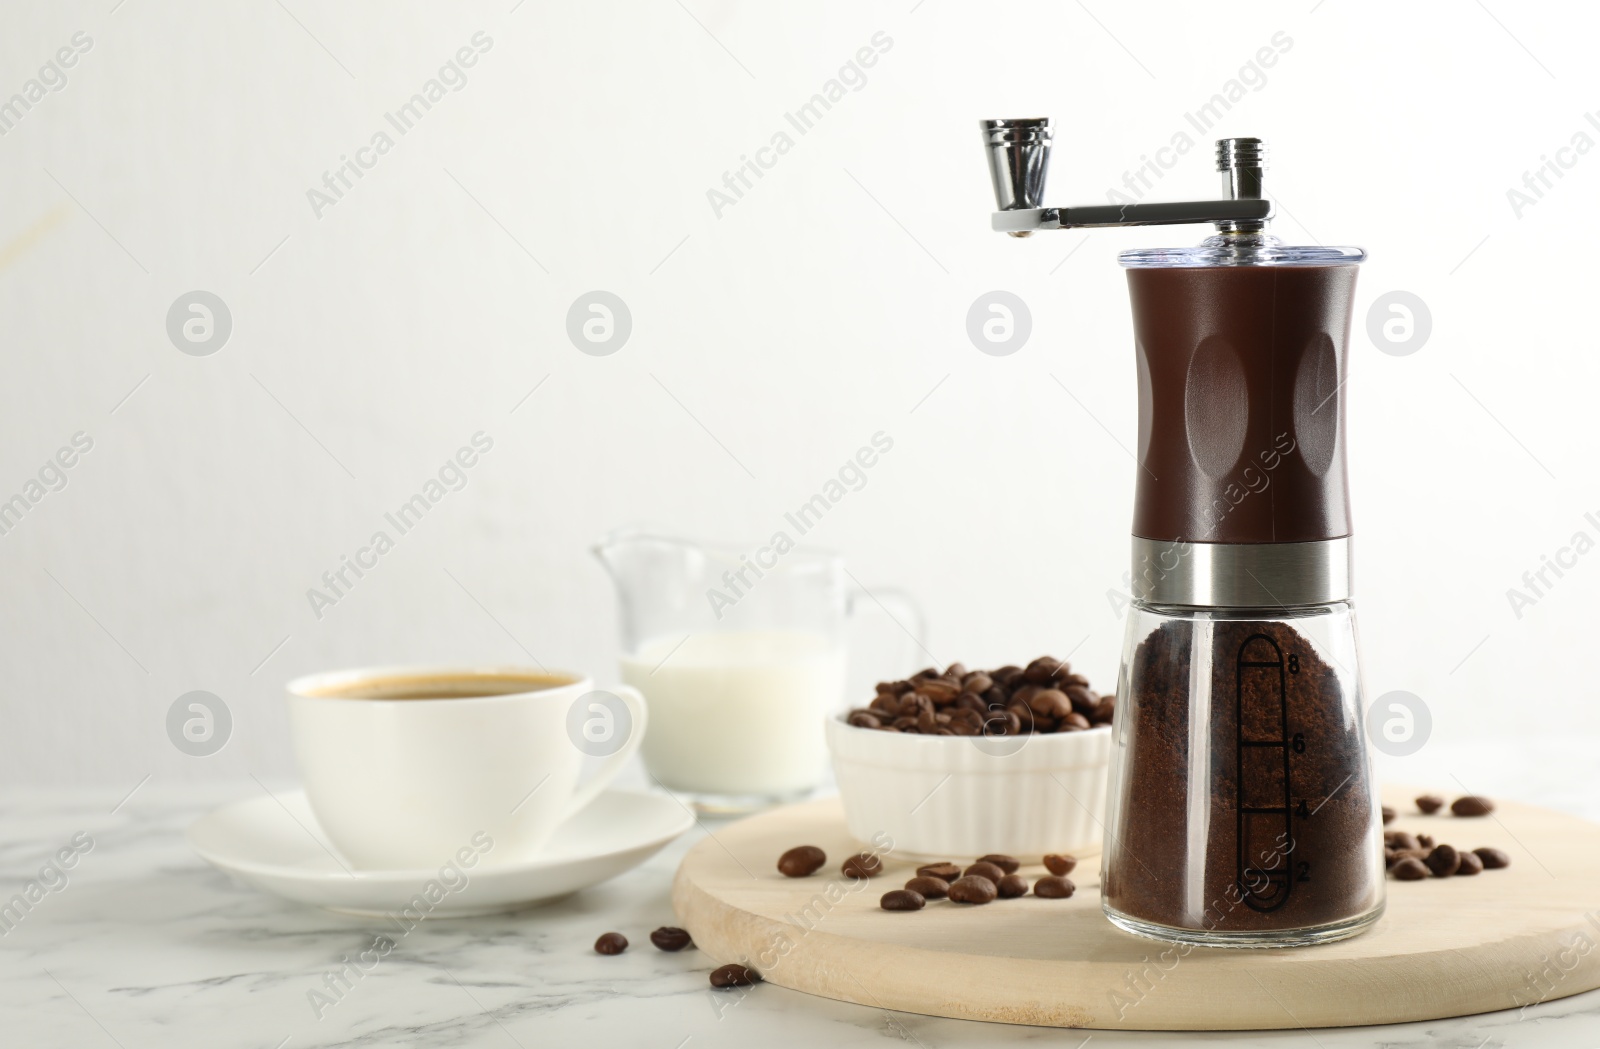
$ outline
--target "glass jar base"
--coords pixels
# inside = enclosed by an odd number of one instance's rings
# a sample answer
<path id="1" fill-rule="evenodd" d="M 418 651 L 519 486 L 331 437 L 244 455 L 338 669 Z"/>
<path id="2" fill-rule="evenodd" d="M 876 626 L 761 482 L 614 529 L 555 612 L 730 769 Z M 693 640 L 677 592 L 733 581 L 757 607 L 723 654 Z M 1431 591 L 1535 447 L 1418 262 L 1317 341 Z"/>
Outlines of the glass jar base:
<path id="1" fill-rule="evenodd" d="M 1181 928 L 1152 923 L 1126 915 L 1103 903 L 1102 908 L 1107 918 L 1120 929 L 1135 935 L 1164 942 L 1213 948 L 1276 948 L 1308 946 L 1333 942 L 1355 936 L 1366 930 L 1382 915 L 1385 906 L 1381 903 L 1369 912 L 1336 922 L 1305 928 L 1277 930 L 1215 931 Z"/>

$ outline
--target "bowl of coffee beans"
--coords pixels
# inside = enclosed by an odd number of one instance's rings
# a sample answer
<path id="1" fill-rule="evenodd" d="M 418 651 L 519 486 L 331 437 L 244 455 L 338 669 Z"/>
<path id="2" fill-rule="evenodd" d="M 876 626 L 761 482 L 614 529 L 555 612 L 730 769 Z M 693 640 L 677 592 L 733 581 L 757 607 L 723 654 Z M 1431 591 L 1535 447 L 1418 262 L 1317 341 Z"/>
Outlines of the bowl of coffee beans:
<path id="1" fill-rule="evenodd" d="M 938 858 L 953 854 L 1004 854 L 1032 858 L 1063 849 L 1081 855 L 1099 852 L 1115 696 L 1099 694 L 1064 661 L 1043 655 L 1024 666 L 1009 665 L 990 670 L 970 670 L 959 662 L 941 670 L 930 666 L 905 680 L 880 683 L 871 703 L 828 720 L 827 737 L 849 829 L 861 841 L 887 832 L 898 856 Z"/>

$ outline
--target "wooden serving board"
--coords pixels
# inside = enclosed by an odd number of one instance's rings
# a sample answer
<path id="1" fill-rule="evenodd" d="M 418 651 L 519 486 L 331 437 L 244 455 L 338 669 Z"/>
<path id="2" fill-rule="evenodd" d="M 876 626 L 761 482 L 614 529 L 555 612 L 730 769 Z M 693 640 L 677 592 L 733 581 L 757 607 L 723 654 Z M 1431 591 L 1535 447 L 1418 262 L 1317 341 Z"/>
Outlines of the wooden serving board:
<path id="1" fill-rule="evenodd" d="M 916 912 L 885 912 L 877 905 L 881 893 L 901 886 L 918 864 L 887 854 L 884 875 L 857 884 L 837 873 L 841 860 L 861 847 L 847 832 L 838 799 L 801 804 L 746 818 L 699 842 L 682 861 L 673 886 L 674 910 L 699 947 L 717 961 L 745 961 L 777 985 L 868 1006 L 932 1015 L 1043 1026 L 1159 1030 L 1245 1030 L 1396 1023 L 1515 1008 L 1600 987 L 1600 825 L 1543 809 L 1505 803 L 1489 818 L 1421 816 L 1408 799 L 1419 792 L 1396 792 L 1386 800 L 1402 813 L 1391 827 L 1433 835 L 1462 849 L 1496 846 L 1511 855 L 1511 866 L 1471 877 L 1388 883 L 1388 910 L 1370 931 L 1339 943 L 1295 949 L 1185 949 L 1122 933 L 1100 913 L 1098 858 L 1082 858 L 1072 877 L 1079 889 L 1069 901 L 1027 897 L 968 907 L 939 900 Z M 830 858 L 823 870 L 805 880 L 782 877 L 774 867 L 779 854 L 800 843 L 821 846 Z M 965 865 L 976 857 L 948 857 Z"/>

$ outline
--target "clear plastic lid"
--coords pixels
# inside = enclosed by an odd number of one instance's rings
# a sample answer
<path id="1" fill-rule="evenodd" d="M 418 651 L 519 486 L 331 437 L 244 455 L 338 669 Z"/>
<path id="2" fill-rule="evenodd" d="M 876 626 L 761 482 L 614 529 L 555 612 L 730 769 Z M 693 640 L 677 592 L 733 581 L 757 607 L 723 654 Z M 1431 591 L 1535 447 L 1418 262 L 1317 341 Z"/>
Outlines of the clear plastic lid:
<path id="1" fill-rule="evenodd" d="M 1277 237 L 1262 232 L 1240 232 L 1212 235 L 1197 246 L 1133 249 L 1120 253 L 1119 261 L 1126 268 L 1202 267 L 1245 265 L 1272 265 L 1277 266 L 1358 264 L 1368 257 L 1363 249 L 1354 247 L 1286 245 Z"/>

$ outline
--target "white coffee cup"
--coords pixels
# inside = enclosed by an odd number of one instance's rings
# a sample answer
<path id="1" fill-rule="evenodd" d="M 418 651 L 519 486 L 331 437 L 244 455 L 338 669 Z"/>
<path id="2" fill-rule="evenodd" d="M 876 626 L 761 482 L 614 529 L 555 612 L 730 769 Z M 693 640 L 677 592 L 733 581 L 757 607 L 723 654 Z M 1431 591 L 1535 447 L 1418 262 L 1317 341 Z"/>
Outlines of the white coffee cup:
<path id="1" fill-rule="evenodd" d="M 514 667 L 417 666 L 364 668 L 316 674 L 293 680 L 287 687 L 291 732 L 309 803 L 329 841 L 355 869 L 435 869 L 466 846 L 484 853 L 481 862 L 498 864 L 532 858 L 563 822 L 578 813 L 617 775 L 642 741 L 648 716 L 640 693 L 626 685 L 599 692 L 587 676 Z M 579 785 L 584 755 L 604 758 L 592 776 Z M 485 850 L 482 834 L 493 843 Z"/>

